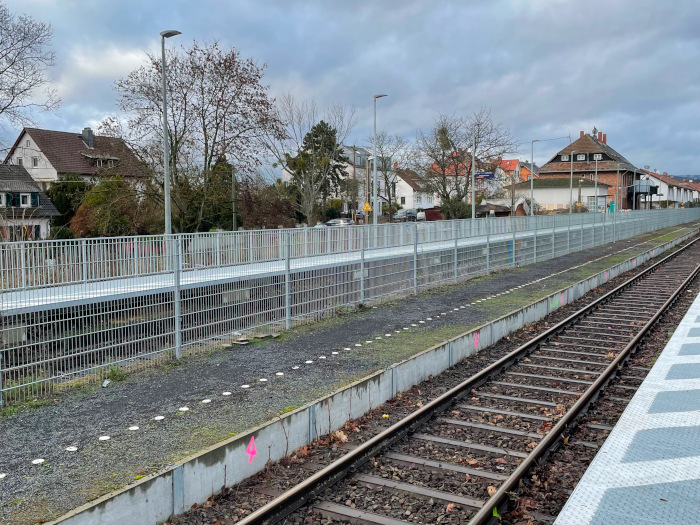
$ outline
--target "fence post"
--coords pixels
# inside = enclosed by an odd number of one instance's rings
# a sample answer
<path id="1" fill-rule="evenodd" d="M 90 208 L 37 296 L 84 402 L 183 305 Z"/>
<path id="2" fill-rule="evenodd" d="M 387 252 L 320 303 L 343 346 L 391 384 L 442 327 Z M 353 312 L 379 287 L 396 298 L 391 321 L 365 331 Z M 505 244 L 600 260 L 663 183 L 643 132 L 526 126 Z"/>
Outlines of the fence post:
<path id="1" fill-rule="evenodd" d="M 139 262 L 138 243 L 138 239 L 134 236 L 132 247 L 133 245 L 134 259 L 134 275 L 139 275 Z"/>
<path id="2" fill-rule="evenodd" d="M 216 231 L 216 266 L 219 267 L 221 266 L 221 232 Z"/>
<path id="3" fill-rule="evenodd" d="M 516 234 L 517 220 L 514 216 L 512 219 L 511 217 L 511 224 L 513 237 L 512 244 L 513 247 L 512 252 L 513 260 L 512 264 L 514 269 L 516 266 Z"/>
<path id="4" fill-rule="evenodd" d="M 458 240 L 457 229 L 456 227 L 457 225 L 455 220 L 452 224 L 452 231 L 454 239 L 454 252 L 453 256 L 454 276 L 453 275 L 455 283 L 458 278 Z M 417 222 L 416 225 L 417 228 Z"/>
<path id="5" fill-rule="evenodd" d="M 363 304 L 365 300 L 365 233 L 366 228 L 362 227 L 360 229 L 360 270 L 361 274 L 360 279 L 360 300 Z"/>
<path id="6" fill-rule="evenodd" d="M 307 226 L 305 227 L 304 228 L 304 256 L 308 256 L 308 226 Z"/>
<path id="7" fill-rule="evenodd" d="M 584 227 L 584 222 L 585 221 L 581 220 L 580 238 L 581 240 L 581 251 L 583 251 L 584 246 L 583 237 Z"/>
<path id="8" fill-rule="evenodd" d="M 290 272 L 290 239 L 289 232 L 286 232 L 285 241 L 285 291 L 285 323 L 286 329 L 291 329 L 291 308 L 290 279 L 291 279 Z"/>
<path id="9" fill-rule="evenodd" d="M 418 291 L 417 272 L 417 267 L 418 259 L 417 255 L 418 253 L 418 228 L 416 223 L 414 227 L 414 239 L 413 262 L 413 281 L 414 295 L 417 295 Z"/>
<path id="10" fill-rule="evenodd" d="M 556 224 L 556 218 L 554 215 L 552 218 L 552 259 L 555 258 L 555 244 L 556 236 L 555 238 Z"/>
<path id="11" fill-rule="evenodd" d="M 87 255 L 86 240 L 81 238 L 81 257 L 82 261 L 83 279 L 84 283 L 88 281 L 88 268 Z"/>
<path id="12" fill-rule="evenodd" d="M 26 267 L 26 262 L 25 243 L 21 241 L 20 246 L 20 259 L 21 273 L 22 289 L 26 289 L 27 284 Z"/>
<path id="13" fill-rule="evenodd" d="M 174 312 L 175 344 L 175 353 L 176 359 L 182 359 L 182 323 L 181 304 L 180 283 L 182 266 L 181 268 L 181 252 L 182 248 L 181 243 L 181 236 L 178 235 L 175 240 L 174 261 L 173 269 L 174 285 Z"/>
<path id="14" fill-rule="evenodd" d="M 571 219 L 572 215 L 570 212 L 568 215 L 567 237 L 567 254 L 571 253 L 570 247 L 571 235 Z"/>
<path id="15" fill-rule="evenodd" d="M 250 230 L 246 232 L 248 236 L 249 240 L 249 262 L 252 263 L 254 262 L 254 240 L 253 236 L 254 230 Z"/>
<path id="16" fill-rule="evenodd" d="M 537 218 L 534 214 L 533 216 L 534 228 L 534 235 L 533 240 L 534 238 L 533 251 L 533 263 L 537 263 L 537 233 L 538 231 Z"/>

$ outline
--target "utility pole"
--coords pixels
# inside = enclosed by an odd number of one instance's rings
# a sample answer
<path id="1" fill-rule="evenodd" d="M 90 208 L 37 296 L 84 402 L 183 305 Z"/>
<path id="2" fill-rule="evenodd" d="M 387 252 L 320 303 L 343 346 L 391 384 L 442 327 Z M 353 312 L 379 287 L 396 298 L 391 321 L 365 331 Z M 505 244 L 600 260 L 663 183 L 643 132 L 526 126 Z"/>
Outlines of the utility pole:
<path id="1" fill-rule="evenodd" d="M 475 169 L 476 147 L 476 134 L 473 139 L 473 144 L 471 158 L 471 214 L 471 218 L 475 220 L 475 210 L 476 206 L 475 197 Z M 465 165 L 465 172 L 466 170 L 466 163 Z"/>
<path id="2" fill-rule="evenodd" d="M 236 207 L 237 193 L 236 185 L 237 185 L 235 170 L 235 168 L 231 165 L 232 187 L 232 231 L 236 232 L 237 228 L 237 219 L 236 215 L 237 211 Z"/>

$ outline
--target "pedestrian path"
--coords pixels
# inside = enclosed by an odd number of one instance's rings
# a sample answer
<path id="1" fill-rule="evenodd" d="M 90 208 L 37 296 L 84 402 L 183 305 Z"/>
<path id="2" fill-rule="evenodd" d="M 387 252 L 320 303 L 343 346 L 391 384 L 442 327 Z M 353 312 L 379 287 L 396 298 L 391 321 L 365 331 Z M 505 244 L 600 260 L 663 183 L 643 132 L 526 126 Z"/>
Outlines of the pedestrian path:
<path id="1" fill-rule="evenodd" d="M 700 296 L 698 296 L 653 367 L 577 486 L 556 521 L 555 525 L 607 525 L 614 524 L 639 525 L 680 523 L 689 524 L 700 524 Z"/>

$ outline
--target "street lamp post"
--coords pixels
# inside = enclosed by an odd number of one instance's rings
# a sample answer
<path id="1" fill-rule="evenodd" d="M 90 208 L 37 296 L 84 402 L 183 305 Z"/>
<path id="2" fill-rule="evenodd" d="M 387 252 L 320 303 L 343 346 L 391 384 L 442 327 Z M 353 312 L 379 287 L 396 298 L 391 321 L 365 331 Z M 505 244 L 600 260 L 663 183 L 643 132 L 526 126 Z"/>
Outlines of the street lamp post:
<path id="1" fill-rule="evenodd" d="M 534 143 L 541 141 L 537 139 L 533 139 L 535 140 L 531 140 L 531 155 L 530 178 L 530 215 L 533 216 L 534 214 Z"/>
<path id="2" fill-rule="evenodd" d="M 181 34 L 181 32 L 174 30 L 166 30 L 161 32 L 162 66 L 162 112 L 164 163 L 164 190 L 165 212 L 165 234 L 168 235 L 172 234 L 171 213 L 170 182 L 169 136 L 168 132 L 167 115 L 166 76 L 165 43 L 165 39 Z"/>
<path id="3" fill-rule="evenodd" d="M 376 228 L 378 221 L 378 198 L 377 175 L 377 144 L 376 121 L 376 117 L 377 99 L 388 96 L 385 94 L 378 94 L 373 96 L 374 108 L 373 133 L 374 137 L 373 142 L 374 157 L 373 176 L 373 223 Z"/>
<path id="4" fill-rule="evenodd" d="M 573 161 L 574 155 L 577 151 L 574 151 L 570 152 L 570 201 L 569 214 L 570 216 L 572 212 L 573 200 Z"/>
<path id="5" fill-rule="evenodd" d="M 594 182 L 595 187 L 594 191 L 595 195 L 595 210 L 597 213 L 598 203 L 598 192 L 597 194 L 598 188 L 598 159 L 596 159 L 595 162 L 595 184 Z"/>

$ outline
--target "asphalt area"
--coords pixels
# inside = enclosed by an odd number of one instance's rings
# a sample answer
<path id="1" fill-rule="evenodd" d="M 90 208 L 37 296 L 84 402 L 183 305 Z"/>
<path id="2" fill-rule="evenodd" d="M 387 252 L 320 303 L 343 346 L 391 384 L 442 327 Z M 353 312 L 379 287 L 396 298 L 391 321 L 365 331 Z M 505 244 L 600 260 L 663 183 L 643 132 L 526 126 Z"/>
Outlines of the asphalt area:
<path id="1" fill-rule="evenodd" d="M 690 231 L 696 224 L 675 227 L 532 265 L 505 271 L 344 314 L 325 321 L 292 330 L 275 339 L 267 339 L 228 350 L 213 345 L 210 352 L 130 375 L 105 387 L 92 386 L 2 412 L 0 426 L 0 523 L 23 524 L 47 521 L 108 492 L 119 489 L 182 458 L 332 392 L 345 385 L 522 306 Z"/>

